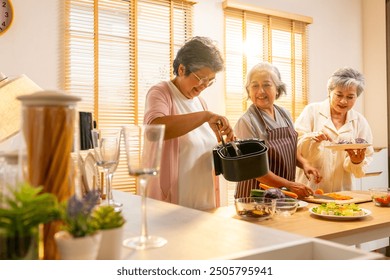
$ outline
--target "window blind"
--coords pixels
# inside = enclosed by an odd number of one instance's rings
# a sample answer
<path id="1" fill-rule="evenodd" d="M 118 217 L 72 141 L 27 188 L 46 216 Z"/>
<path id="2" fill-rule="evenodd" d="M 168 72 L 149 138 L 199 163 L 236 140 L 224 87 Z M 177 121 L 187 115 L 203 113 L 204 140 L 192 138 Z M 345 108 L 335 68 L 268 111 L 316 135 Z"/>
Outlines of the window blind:
<path id="1" fill-rule="evenodd" d="M 147 91 L 154 84 L 160 81 L 170 79 L 172 75 L 172 60 L 179 46 L 192 36 L 192 5 L 196 2 L 181 0 L 66 0 L 65 5 L 64 58 L 64 89 L 71 94 L 79 95 L 83 99 L 78 105 L 79 111 L 93 112 L 93 117 L 100 129 L 118 129 L 127 124 L 143 124 L 144 102 Z M 123 139 L 122 138 L 120 163 L 114 175 L 113 188 L 132 192 L 136 192 L 135 180 L 128 175 Z"/>

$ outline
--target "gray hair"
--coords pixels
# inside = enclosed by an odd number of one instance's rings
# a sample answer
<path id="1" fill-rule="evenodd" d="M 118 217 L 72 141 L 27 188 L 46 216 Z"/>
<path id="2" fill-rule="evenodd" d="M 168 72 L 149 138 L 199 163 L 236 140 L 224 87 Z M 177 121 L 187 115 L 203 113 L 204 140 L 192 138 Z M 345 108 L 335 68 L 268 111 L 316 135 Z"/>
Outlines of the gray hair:
<path id="1" fill-rule="evenodd" d="M 215 43 L 209 38 L 205 37 L 196 36 L 188 41 L 181 47 L 177 53 L 176 57 L 173 62 L 173 72 L 177 77 L 179 65 L 182 64 L 185 68 L 185 75 L 188 76 L 192 72 L 194 72 L 202 68 L 207 67 L 211 69 L 215 73 L 224 70 L 224 62 L 221 54 Z"/>
<path id="2" fill-rule="evenodd" d="M 267 62 L 261 62 L 252 67 L 247 76 L 246 85 L 245 83 L 245 88 L 249 98 L 249 88 L 248 90 L 251 80 L 252 76 L 256 73 L 264 71 L 268 72 L 271 76 L 272 79 L 276 86 L 277 90 L 276 99 L 278 99 L 282 94 L 286 94 L 286 83 L 282 82 L 280 73 L 277 67 Z"/>
<path id="3" fill-rule="evenodd" d="M 344 89 L 352 86 L 356 86 L 357 96 L 358 96 L 364 91 L 365 81 L 364 76 L 358 71 L 352 68 L 348 67 L 343 67 L 345 68 L 340 68 L 333 73 L 328 80 L 327 85 L 328 93 L 329 93 L 337 87 L 340 87 Z"/>

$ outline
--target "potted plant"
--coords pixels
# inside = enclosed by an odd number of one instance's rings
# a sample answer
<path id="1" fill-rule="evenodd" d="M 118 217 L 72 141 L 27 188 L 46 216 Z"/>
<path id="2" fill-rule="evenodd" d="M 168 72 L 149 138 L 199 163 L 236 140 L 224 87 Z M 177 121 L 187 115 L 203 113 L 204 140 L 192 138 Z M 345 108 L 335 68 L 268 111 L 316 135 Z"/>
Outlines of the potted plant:
<path id="1" fill-rule="evenodd" d="M 123 225 L 125 224 L 125 220 L 121 212 L 117 212 L 112 206 L 108 205 L 104 205 L 99 207 L 94 211 L 92 215 L 98 227 L 102 234 L 102 237 L 98 254 L 97 259 L 106 259 L 104 260 L 113 259 L 121 259 L 123 230 Z"/>
<path id="2" fill-rule="evenodd" d="M 96 258 L 100 244 L 101 236 L 98 225 L 92 215 L 94 209 L 99 199 L 99 195 L 96 191 L 91 191 L 81 198 L 79 198 L 75 195 L 69 198 L 69 200 L 63 203 L 61 207 L 61 217 L 63 224 L 64 222 L 63 230 L 56 233 L 54 237 L 60 254 L 61 259 L 70 259 L 74 260 L 85 259 L 96 259 Z"/>
<path id="3" fill-rule="evenodd" d="M 13 188 L 9 187 L 9 195 L 0 194 L 0 225 L 0 259 L 38 259 L 38 255 L 39 225 L 50 222 L 59 218 L 57 198 L 52 194 L 42 192 L 42 187 L 35 187 L 26 182 L 13 186 Z"/>

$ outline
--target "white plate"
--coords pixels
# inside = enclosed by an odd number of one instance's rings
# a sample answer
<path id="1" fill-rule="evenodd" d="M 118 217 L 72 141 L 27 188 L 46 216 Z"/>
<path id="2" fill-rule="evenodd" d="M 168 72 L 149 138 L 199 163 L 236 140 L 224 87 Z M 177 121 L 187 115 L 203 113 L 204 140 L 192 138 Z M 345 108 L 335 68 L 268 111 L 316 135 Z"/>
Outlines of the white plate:
<path id="1" fill-rule="evenodd" d="M 361 149 L 366 148 L 372 145 L 368 143 L 362 143 L 360 144 L 335 144 L 325 145 L 325 147 L 330 149 L 338 151 L 342 151 L 348 149 Z"/>
<path id="2" fill-rule="evenodd" d="M 305 207 L 309 204 L 307 202 L 303 201 L 299 201 L 298 204 L 299 202 L 298 207 L 298 209 L 300 209 Z"/>
<path id="3" fill-rule="evenodd" d="M 326 215 L 315 213 L 312 209 L 316 207 L 313 207 L 309 209 L 309 212 L 314 215 L 320 217 L 327 219 L 336 220 L 354 220 L 366 217 L 371 215 L 371 211 L 367 209 L 361 208 L 363 210 L 364 214 L 363 216 L 340 216 Z"/>
<path id="4" fill-rule="evenodd" d="M 92 153 L 88 153 L 84 161 L 85 174 L 85 178 L 87 186 L 88 191 L 90 191 L 99 188 L 100 184 L 99 170 L 95 163 L 96 163 L 95 157 Z"/>

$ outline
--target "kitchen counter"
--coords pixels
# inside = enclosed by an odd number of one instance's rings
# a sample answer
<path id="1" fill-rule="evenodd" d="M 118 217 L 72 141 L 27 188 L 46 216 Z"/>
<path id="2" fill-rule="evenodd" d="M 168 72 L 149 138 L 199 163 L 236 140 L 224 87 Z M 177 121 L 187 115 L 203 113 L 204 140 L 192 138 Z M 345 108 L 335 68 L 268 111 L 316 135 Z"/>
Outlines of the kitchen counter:
<path id="1" fill-rule="evenodd" d="M 300 209 L 293 215 L 285 218 L 281 217 L 275 217 L 272 219 L 259 222 L 251 222 L 251 223 L 308 237 L 313 237 L 331 241 L 347 245 L 355 245 L 359 248 L 359 244 L 390 236 L 390 207 L 376 207 L 373 202 L 358 203 L 361 208 L 369 209 L 373 214 L 364 218 L 349 221 L 329 220 L 312 215 L 308 210 L 318 204 L 309 203 L 307 207 Z M 229 206 L 216 209 L 211 212 L 217 215 L 238 219 L 242 219 L 236 215 L 234 206 Z M 369 193 L 362 191 L 356 191 L 356 193 Z"/>
<path id="2" fill-rule="evenodd" d="M 164 237 L 169 241 L 166 245 L 160 248 L 139 251 L 123 247 L 122 259 L 151 260 L 184 260 L 227 259 L 244 256 L 250 251 L 263 252 L 293 245 L 298 246 L 313 246 L 317 248 L 334 244 L 338 246 L 340 251 L 345 249 L 352 250 L 347 247 L 326 241 L 321 241 L 323 245 L 315 245 L 315 239 L 310 237 L 317 234 L 302 234 L 304 228 L 309 231 L 309 225 L 304 218 L 305 211 L 297 215 L 292 217 L 291 222 L 295 218 L 300 220 L 300 226 L 296 224 L 295 228 L 302 228 L 302 230 L 295 232 L 283 227 L 274 226 L 270 227 L 270 223 L 276 225 L 282 223 L 276 219 L 262 222 L 258 224 L 232 218 L 235 215 L 231 213 L 232 207 L 224 207 L 214 210 L 215 214 L 184 207 L 147 198 L 147 217 L 149 234 Z M 118 191 L 113 191 L 114 198 L 124 204 L 122 212 L 126 220 L 125 229 L 123 239 L 140 234 L 141 226 L 141 200 L 140 196 Z M 355 253 L 349 250 L 348 255 Z M 315 219 L 305 217 L 310 221 Z M 337 224 L 332 227 L 337 227 Z"/>
<path id="3" fill-rule="evenodd" d="M 123 250 L 123 259 L 163 259 L 167 260 L 174 259 L 222 259 L 226 256 L 257 248 L 263 248 L 272 245 L 286 243 L 305 239 L 305 237 L 265 227 L 260 227 L 257 225 L 234 219 L 223 217 L 205 212 L 151 199 L 147 199 L 147 212 L 148 230 L 150 235 L 157 235 L 165 238 L 169 241 L 164 247 L 142 251 L 125 248 Z M 124 236 L 123 239 L 140 234 L 141 226 L 140 222 L 141 214 L 141 197 L 120 191 L 113 191 L 113 195 L 116 200 L 122 202 L 124 206 L 122 211 L 126 220 Z"/>

